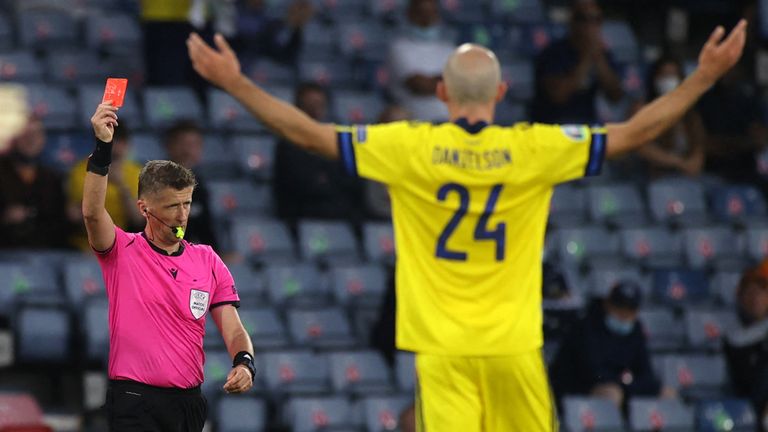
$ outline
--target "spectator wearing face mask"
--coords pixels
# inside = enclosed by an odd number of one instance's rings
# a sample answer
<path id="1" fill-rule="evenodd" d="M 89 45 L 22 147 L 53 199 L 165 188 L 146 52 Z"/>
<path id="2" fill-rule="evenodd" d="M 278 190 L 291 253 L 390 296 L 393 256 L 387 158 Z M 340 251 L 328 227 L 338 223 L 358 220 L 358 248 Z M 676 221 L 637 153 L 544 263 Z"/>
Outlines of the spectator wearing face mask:
<path id="1" fill-rule="evenodd" d="M 673 389 L 662 390 L 660 383 L 652 369 L 645 336 L 638 318 L 638 309 L 641 303 L 641 288 L 635 283 L 623 280 L 613 287 L 606 299 L 594 303 L 583 320 L 578 323 L 565 337 L 551 368 L 550 375 L 558 397 L 570 394 L 588 394 L 609 399 L 620 407 L 631 397 L 642 395 L 651 396 L 674 396 Z"/>
<path id="2" fill-rule="evenodd" d="M 647 163 L 649 177 L 656 177 L 673 174 L 683 174 L 693 176 L 700 174 L 704 166 L 705 152 L 704 154 L 705 131 L 700 114 L 696 110 L 691 110 L 680 121 L 664 134 L 654 141 L 638 149 L 636 153 Z M 646 94 L 649 101 L 654 99 L 675 89 L 682 81 L 684 77 L 683 65 L 672 57 L 664 56 L 652 64 L 646 81 L 647 85 Z"/>

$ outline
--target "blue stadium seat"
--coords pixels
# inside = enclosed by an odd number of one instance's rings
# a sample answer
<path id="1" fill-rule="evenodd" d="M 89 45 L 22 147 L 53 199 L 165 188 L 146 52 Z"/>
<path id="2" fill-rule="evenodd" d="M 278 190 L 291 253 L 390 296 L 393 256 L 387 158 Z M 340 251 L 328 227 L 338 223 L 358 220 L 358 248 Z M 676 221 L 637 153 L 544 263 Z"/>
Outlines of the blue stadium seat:
<path id="1" fill-rule="evenodd" d="M 76 45 L 77 29 L 77 25 L 72 14 L 64 11 L 48 10 L 28 10 L 19 12 L 17 28 L 19 32 L 20 41 L 22 46 L 30 48 L 42 48 L 71 47 Z"/>
<path id="2" fill-rule="evenodd" d="M 129 80 L 131 88 L 140 86 L 145 83 L 145 66 L 143 56 L 138 56 L 134 54 L 122 54 L 120 55 L 113 55 L 103 60 L 104 64 L 109 76 L 116 77 L 123 77 Z"/>
<path id="3" fill-rule="evenodd" d="M 208 122 L 216 130 L 235 132 L 252 132 L 263 131 L 264 127 L 235 99 L 227 93 L 217 89 L 210 89 L 207 94 L 208 100 Z"/>
<path id="4" fill-rule="evenodd" d="M 676 267 L 682 265 L 683 261 L 682 237 L 662 226 L 644 228 L 632 228 L 624 229 L 619 232 L 622 252 L 625 257 L 649 267 Z"/>
<path id="5" fill-rule="evenodd" d="M 741 270 L 745 265 L 741 237 L 729 228 L 725 227 L 708 227 L 706 228 L 687 228 L 683 233 L 685 253 L 689 267 L 697 268 L 713 267 L 720 269 Z"/>
<path id="6" fill-rule="evenodd" d="M 46 144 L 42 154 L 42 160 L 44 164 L 57 170 L 63 173 L 68 173 L 74 165 L 87 157 L 93 150 L 94 145 L 92 134 L 63 132 L 48 132 Z"/>
<path id="7" fill-rule="evenodd" d="M 382 60 L 386 56 L 387 48 L 386 31 L 375 21 L 362 21 L 358 20 L 357 22 L 347 22 L 340 25 L 338 31 L 338 45 L 342 54 L 348 58 L 357 58 L 369 60 Z"/>
<path id="8" fill-rule="evenodd" d="M 195 169 L 202 177 L 208 180 L 224 180 L 233 179 L 239 177 L 239 166 L 233 149 L 229 148 L 229 143 L 224 141 L 219 135 L 213 134 L 206 134 L 204 142 L 201 164 Z"/>
<path id="9" fill-rule="evenodd" d="M 328 88 L 348 88 L 355 84 L 351 65 L 341 59 L 336 59 L 329 61 L 321 61 L 309 59 L 302 59 L 299 63 L 299 77 L 302 82 L 313 82 Z"/>
<path id="10" fill-rule="evenodd" d="M 506 20 L 520 24 L 540 23 L 545 21 L 545 10 L 540 0 L 522 0 L 518 1 L 500 0 L 490 0 L 490 11 L 493 17 L 501 17 Z"/>
<path id="11" fill-rule="evenodd" d="M 14 306 L 17 301 L 27 300 L 49 304 L 59 304 L 63 299 L 53 271 L 50 267 L 46 267 L 30 264 L 0 262 L 0 275 L 4 275 L 0 280 L 0 316 L 4 315 L 9 316 L 14 312 Z"/>
<path id="12" fill-rule="evenodd" d="M 349 225 L 343 222 L 336 222 L 313 220 L 303 220 L 298 223 L 298 241 L 301 254 L 304 259 L 322 263 L 353 263 L 359 261 L 357 242 Z"/>
<path id="13" fill-rule="evenodd" d="M 71 98 L 64 88 L 50 85 L 26 85 L 27 95 L 30 110 L 35 114 L 41 118 L 44 124 L 47 129 L 63 129 L 68 130 L 76 127 L 76 108 Z"/>
<path id="14" fill-rule="evenodd" d="M 344 313 L 341 309 L 333 307 L 311 310 L 289 310 L 287 314 L 289 329 L 295 345 L 308 346 L 318 348 L 345 348 L 353 346 L 356 342 L 352 334 L 350 326 Z"/>
<path id="15" fill-rule="evenodd" d="M 650 291 L 647 282 L 637 267 L 622 265 L 604 265 L 596 264 L 589 274 L 589 292 L 593 297 L 602 298 L 607 297 L 611 289 L 617 282 L 624 281 L 631 281 L 636 283 L 644 289 L 646 294 Z"/>
<path id="16" fill-rule="evenodd" d="M 530 57 L 534 57 L 553 42 L 565 36 L 567 32 L 567 27 L 561 24 L 549 23 L 541 23 L 523 26 L 518 37 L 508 37 L 509 41 L 513 45 L 507 48 L 514 50 L 513 52 L 522 54 Z M 510 36 L 514 36 L 515 28 L 513 27 L 510 31 Z"/>
<path id="17" fill-rule="evenodd" d="M 415 356 L 413 352 L 398 351 L 396 355 L 395 366 L 395 377 L 399 390 L 406 392 L 410 392 L 414 390 L 416 381 Z"/>
<path id="18" fill-rule="evenodd" d="M 100 49 L 112 54 L 133 54 L 140 53 L 142 40 L 142 32 L 135 17 L 125 14 L 117 13 L 110 11 L 110 14 L 98 15 L 91 15 L 86 19 L 85 26 L 86 42 L 89 48 L 94 49 Z"/>
<path id="19" fill-rule="evenodd" d="M 295 69 L 287 65 L 266 59 L 260 59 L 248 66 L 247 73 L 254 82 L 260 85 L 267 85 L 274 84 L 291 86 L 295 84 L 297 78 Z"/>
<path id="20" fill-rule="evenodd" d="M 637 63 L 640 53 L 637 40 L 631 28 L 627 22 L 612 20 L 607 20 L 602 25 L 602 39 L 607 48 L 618 62 L 623 63 Z"/>
<path id="21" fill-rule="evenodd" d="M 303 42 L 303 51 L 324 58 L 332 58 L 335 53 L 337 39 L 335 26 L 326 25 L 316 20 L 312 20 L 304 27 L 302 32 Z"/>
<path id="22" fill-rule="evenodd" d="M 509 85 L 508 96 L 514 100 L 521 101 L 527 101 L 533 97 L 535 87 L 534 66 L 530 61 L 519 61 L 502 64 L 502 79 Z"/>
<path id="23" fill-rule="evenodd" d="M 605 224 L 612 227 L 636 227 L 643 226 L 647 223 L 647 219 L 644 206 L 638 190 L 630 184 L 611 184 L 607 185 L 592 185 L 587 190 L 590 216 L 593 221 Z"/>
<path id="24" fill-rule="evenodd" d="M 692 409 L 676 399 L 661 399 L 641 397 L 634 397 L 629 402 L 629 424 L 632 430 L 637 432 L 668 431 L 675 431 L 692 430 L 694 425 L 694 414 Z"/>
<path id="25" fill-rule="evenodd" d="M 252 397 L 236 395 L 228 395 L 220 398 L 216 404 L 216 422 L 218 432 L 261 432 L 267 430 L 267 417 L 266 406 L 264 401 Z"/>
<path id="26" fill-rule="evenodd" d="M 99 103 L 101 103 L 104 90 L 104 82 L 97 84 L 89 84 L 78 86 L 78 126 L 83 127 L 90 127 L 90 119 Z M 129 86 L 125 95 L 124 105 L 119 109 L 119 117 L 120 121 L 126 121 L 129 127 L 133 130 L 140 129 L 144 124 L 142 108 L 138 101 L 137 91 Z"/>
<path id="27" fill-rule="evenodd" d="M 81 305 L 90 298 L 104 297 L 106 293 L 101 269 L 97 261 L 94 257 L 85 257 L 75 260 L 71 260 L 64 264 L 63 274 L 64 280 L 64 284 L 71 307 L 76 310 L 80 310 Z"/>
<path id="28" fill-rule="evenodd" d="M 329 294 L 327 285 L 315 267 L 309 264 L 294 264 L 292 265 L 279 265 L 269 266 L 266 271 L 268 290 L 271 303 L 278 306 L 316 306 L 328 304 Z"/>
<path id="29" fill-rule="evenodd" d="M 363 227 L 363 239 L 365 252 L 368 259 L 375 262 L 394 263 L 395 248 L 393 228 L 390 223 L 382 222 L 367 222 Z"/>
<path id="30" fill-rule="evenodd" d="M 241 307 L 238 311 L 241 320 L 253 343 L 257 350 L 266 349 L 283 348 L 289 344 L 287 331 L 283 323 L 274 309 L 266 307 L 252 308 Z"/>
<path id="31" fill-rule="evenodd" d="M 477 2 L 470 0 L 439 0 L 440 5 L 443 17 L 450 22 L 455 23 L 476 23 L 484 21 L 486 9 L 484 2 L 478 4 Z"/>
<path id="32" fill-rule="evenodd" d="M 266 282 L 262 274 L 257 272 L 247 263 L 242 263 L 237 263 L 227 264 L 228 268 L 234 279 L 236 288 L 241 299 L 241 305 L 261 305 L 266 297 Z"/>
<path id="33" fill-rule="evenodd" d="M 370 92 L 364 92 L 341 90 L 334 93 L 333 98 L 333 104 L 337 118 L 341 123 L 350 124 L 361 124 L 374 123 L 384 107 L 384 105 L 380 98 L 375 94 Z"/>
<path id="34" fill-rule="evenodd" d="M 618 256 L 619 248 L 618 238 L 613 234 L 602 228 L 594 226 L 590 226 L 582 228 L 569 228 L 559 230 L 557 234 L 558 248 L 559 257 L 566 263 L 575 264 L 584 264 L 593 259 L 597 261 L 605 262 Z"/>
<path id="35" fill-rule="evenodd" d="M 6 53 L 0 53 L 0 81 L 29 82 L 37 82 L 42 80 L 43 74 L 43 67 L 39 61 L 29 52 L 25 51 L 14 51 Z"/>
<path id="36" fill-rule="evenodd" d="M 141 164 L 151 160 L 167 159 L 168 157 L 167 153 L 161 142 L 161 139 L 156 134 L 150 133 L 137 133 L 131 136 L 132 148 L 132 158 Z"/>
<path id="37" fill-rule="evenodd" d="M 744 236 L 746 240 L 746 250 L 749 258 L 754 261 L 759 262 L 768 257 L 768 227 L 764 226 L 749 226 L 745 232 Z"/>
<path id="38" fill-rule="evenodd" d="M 8 18 L 4 15 L 0 14 L 0 52 L 4 52 L 11 51 L 14 47 L 14 33 L 13 28 Z"/>
<path id="39" fill-rule="evenodd" d="M 144 90 L 144 104 L 147 123 L 149 127 L 160 129 L 167 127 L 175 121 L 185 119 L 199 122 L 203 122 L 203 111 L 200 102 L 191 89 L 184 87 L 149 87 Z"/>
<path id="40" fill-rule="evenodd" d="M 264 368 L 263 373 L 264 379 L 268 389 L 273 395 L 288 394 L 322 394 L 330 390 L 330 380 L 327 357 L 313 354 L 309 351 L 275 351 L 267 352 L 259 356 L 263 359 Z"/>
<path id="41" fill-rule="evenodd" d="M 719 272 L 712 276 L 710 285 L 711 293 L 720 304 L 728 306 L 734 306 L 736 303 L 736 291 L 742 276 L 742 272 L 738 271 L 725 271 L 723 272 Z"/>
<path id="42" fill-rule="evenodd" d="M 220 219 L 226 217 L 247 215 L 251 216 L 268 215 L 272 206 L 271 191 L 267 186 L 256 186 L 249 182 L 244 180 L 234 180 L 232 181 L 213 181 L 208 183 L 210 205 L 213 217 Z"/>
<path id="43" fill-rule="evenodd" d="M 674 351 L 684 348 L 684 332 L 680 322 L 675 317 L 671 310 L 667 308 L 652 308 L 639 310 L 639 319 L 646 337 L 649 349 L 656 352 L 661 351 Z"/>
<path id="44" fill-rule="evenodd" d="M 17 345 L 16 360 L 21 363 L 62 363 L 68 361 L 70 357 L 70 348 L 72 341 L 70 319 L 66 310 L 54 307 L 46 307 L 28 306 L 21 309 L 18 313 L 16 321 Z"/>
<path id="45" fill-rule="evenodd" d="M 369 14 L 381 21 L 394 22 L 399 19 L 406 5 L 406 0 L 368 0 L 367 10 Z"/>
<path id="46" fill-rule="evenodd" d="M 676 225 L 692 226 L 705 224 L 708 220 L 706 209 L 703 184 L 690 179 L 672 178 L 651 181 L 648 190 L 649 202 L 651 213 L 656 221 Z"/>
<path id="47" fill-rule="evenodd" d="M 375 351 L 367 350 L 361 351 L 332 352 L 328 354 L 332 387 L 335 392 L 346 393 L 351 395 L 362 396 L 391 393 L 393 386 L 389 370 L 382 357 Z"/>
<path id="48" fill-rule="evenodd" d="M 652 291 L 654 299 L 660 303 L 675 307 L 685 307 L 694 304 L 699 304 L 707 302 L 709 298 L 709 281 L 706 273 L 699 270 L 686 270 L 660 269 L 653 272 L 652 277 Z"/>
<path id="49" fill-rule="evenodd" d="M 582 226 L 587 220 L 587 202 L 585 189 L 569 183 L 556 186 L 551 200 L 549 222 L 554 226 L 561 228 Z"/>
<path id="50" fill-rule="evenodd" d="M 733 312 L 726 310 L 709 310 L 687 309 L 684 315 L 685 325 L 689 347 L 695 350 L 704 350 L 717 351 L 721 349 L 722 339 L 727 334 L 733 329 L 739 327 L 739 321 L 737 316 Z"/>
<path id="51" fill-rule="evenodd" d="M 384 432 L 397 430 L 398 423 L 400 414 L 412 403 L 413 398 L 409 396 L 383 396 L 381 397 L 367 397 L 360 402 L 363 416 L 363 422 L 368 432 Z"/>
<path id="52" fill-rule="evenodd" d="M 753 186 L 749 185 L 731 185 L 729 186 L 721 186 L 713 188 L 709 191 L 709 198 L 710 206 L 716 218 L 723 222 L 727 222 L 742 223 L 749 220 L 753 220 L 761 218 L 766 215 L 766 203 L 764 198 L 759 190 Z"/>
<path id="53" fill-rule="evenodd" d="M 205 325 L 205 332 L 203 342 L 204 349 L 207 353 L 209 351 L 220 350 L 225 350 L 225 344 L 220 332 L 217 327 L 213 319 L 209 316 L 206 320 Z"/>
<path id="54" fill-rule="evenodd" d="M 695 354 L 685 355 L 670 355 L 661 358 L 661 378 L 663 385 L 676 388 L 682 397 L 687 398 L 700 399 L 720 395 L 724 390 L 728 380 L 725 362 L 721 356 L 715 356 Z"/>
<path id="55" fill-rule="evenodd" d="M 230 145 L 234 152 L 241 172 L 246 174 L 259 181 L 268 181 L 272 179 L 273 175 L 273 168 L 276 142 L 274 137 L 267 135 L 237 135 L 231 138 Z"/>
<path id="56" fill-rule="evenodd" d="M 232 367 L 232 358 L 223 346 L 219 349 L 205 352 L 204 379 L 201 389 L 207 399 L 212 400 L 225 394 L 223 387 L 230 372 Z M 208 320 L 213 321 L 209 316 Z M 257 380 L 260 378 L 257 373 Z"/>
<path id="57" fill-rule="evenodd" d="M 507 100 L 502 100 L 496 107 L 494 118 L 494 123 L 503 126 L 510 126 L 522 122 L 528 121 L 529 119 L 525 103 L 521 102 L 515 102 Z"/>
<path id="58" fill-rule="evenodd" d="M 333 293 L 338 303 L 343 306 L 348 306 L 354 308 L 361 307 L 378 307 L 383 299 L 386 287 L 388 277 L 381 266 L 373 264 L 353 266 L 352 265 L 338 266 L 331 269 L 330 275 Z"/>
<path id="59" fill-rule="evenodd" d="M 288 229 L 283 222 L 270 219 L 247 217 L 238 217 L 233 220 L 230 227 L 230 232 L 235 250 L 252 262 L 259 263 L 278 263 L 292 262 L 295 258 L 294 246 Z"/>
<path id="60" fill-rule="evenodd" d="M 745 432 L 753 432 L 759 422 L 751 404 L 748 400 L 738 399 L 711 399 L 697 403 L 695 411 L 697 432 L 717 432 L 722 431 Z"/>
<path id="61" fill-rule="evenodd" d="M 623 422 L 619 410 L 610 400 L 593 397 L 571 396 L 567 396 L 563 398 L 564 423 L 568 431 L 573 432 L 577 432 L 597 430 L 606 430 L 619 431 L 624 429 Z"/>
<path id="62" fill-rule="evenodd" d="M 77 52 L 56 52 L 49 54 L 46 60 L 46 68 L 49 82 L 67 85 L 72 85 L 86 83 L 104 82 L 106 75 L 106 71 L 96 55 L 90 52 L 84 51 Z"/>
<path id="63" fill-rule="evenodd" d="M 85 348 L 86 358 L 91 362 L 98 362 L 101 366 L 106 366 L 109 350 L 108 304 L 106 298 L 102 299 L 94 299 L 85 303 L 84 314 L 84 318 L 81 322 L 85 339 Z"/>
<path id="64" fill-rule="evenodd" d="M 348 427 L 355 427 L 350 404 L 345 398 L 338 396 L 330 396 L 328 397 L 300 397 L 289 400 L 286 407 L 285 420 L 293 432 L 318 432 L 330 430 L 341 430 Z"/>

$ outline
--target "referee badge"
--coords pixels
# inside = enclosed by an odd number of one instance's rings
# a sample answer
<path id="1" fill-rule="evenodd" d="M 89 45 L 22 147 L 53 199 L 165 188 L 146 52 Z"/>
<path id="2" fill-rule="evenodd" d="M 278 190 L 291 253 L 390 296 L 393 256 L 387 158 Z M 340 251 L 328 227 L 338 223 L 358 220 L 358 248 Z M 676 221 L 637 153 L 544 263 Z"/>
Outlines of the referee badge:
<path id="1" fill-rule="evenodd" d="M 190 301 L 189 299 L 190 310 L 195 319 L 198 319 L 205 315 L 208 308 L 209 300 L 209 293 L 201 290 L 192 289 L 190 293 Z"/>

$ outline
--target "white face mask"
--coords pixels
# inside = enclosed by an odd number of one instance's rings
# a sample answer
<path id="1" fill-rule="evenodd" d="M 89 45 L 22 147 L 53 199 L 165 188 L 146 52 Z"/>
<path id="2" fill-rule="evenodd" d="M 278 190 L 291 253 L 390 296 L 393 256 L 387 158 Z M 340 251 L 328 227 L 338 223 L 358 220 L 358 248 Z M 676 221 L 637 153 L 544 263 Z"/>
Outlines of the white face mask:
<path id="1" fill-rule="evenodd" d="M 679 78 L 675 76 L 669 76 L 660 78 L 655 81 L 655 89 L 659 95 L 663 95 L 670 92 L 679 86 L 680 82 Z"/>

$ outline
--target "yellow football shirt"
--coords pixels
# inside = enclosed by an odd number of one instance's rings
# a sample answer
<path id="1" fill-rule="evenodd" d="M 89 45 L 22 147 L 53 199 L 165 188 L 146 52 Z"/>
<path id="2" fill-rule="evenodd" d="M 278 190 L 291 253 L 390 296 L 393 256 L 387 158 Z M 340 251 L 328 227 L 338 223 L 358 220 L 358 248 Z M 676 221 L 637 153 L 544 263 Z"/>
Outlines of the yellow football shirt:
<path id="1" fill-rule="evenodd" d="M 517 354 L 540 348 L 543 344 L 541 284 L 541 262 L 549 205 L 554 185 L 583 176 L 599 174 L 605 150 L 605 129 L 596 127 L 517 124 L 513 127 L 487 126 L 473 134 L 458 124 L 446 123 L 438 125 L 410 122 L 397 122 L 386 124 L 337 128 L 340 160 L 348 173 L 385 183 L 390 191 L 397 257 L 396 276 L 397 298 L 397 348 L 430 354 L 476 356 Z"/>

